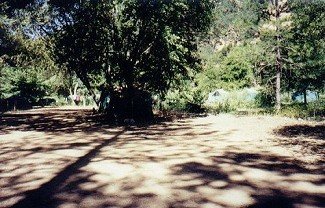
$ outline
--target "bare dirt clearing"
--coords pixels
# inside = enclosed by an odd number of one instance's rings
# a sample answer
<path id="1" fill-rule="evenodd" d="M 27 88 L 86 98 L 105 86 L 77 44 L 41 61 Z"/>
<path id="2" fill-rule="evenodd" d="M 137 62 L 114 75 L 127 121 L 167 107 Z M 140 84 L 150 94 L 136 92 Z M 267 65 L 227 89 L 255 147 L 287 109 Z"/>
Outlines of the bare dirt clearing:
<path id="1" fill-rule="evenodd" d="M 46 208 L 55 207 L 69 208 L 74 207 L 227 207 L 323 207 L 325 202 L 324 149 L 324 122 L 305 122 L 279 117 L 255 116 L 254 117 L 225 115 L 181 119 L 142 127 L 112 127 L 96 123 L 89 110 L 49 109 L 40 109 L 2 115 L 0 122 L 0 207 L 42 207 Z"/>

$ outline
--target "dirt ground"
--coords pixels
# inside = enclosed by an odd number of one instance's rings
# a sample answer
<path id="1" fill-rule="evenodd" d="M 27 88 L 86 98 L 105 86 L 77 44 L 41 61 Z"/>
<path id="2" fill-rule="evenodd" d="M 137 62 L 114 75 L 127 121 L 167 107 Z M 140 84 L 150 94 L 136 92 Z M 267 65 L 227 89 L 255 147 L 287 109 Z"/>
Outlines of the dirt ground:
<path id="1" fill-rule="evenodd" d="M 222 115 L 191 118 L 179 118 L 150 125 L 122 127 L 115 127 L 99 123 L 96 117 L 91 115 L 91 111 L 83 109 L 48 109 L 44 108 L 0 115 L 0 207 L 42 208 L 61 207 L 59 208 L 150 207 L 164 208 L 171 207 L 200 207 L 204 208 L 231 207 L 270 207 L 274 208 L 289 207 L 325 207 L 324 143 L 325 129 L 325 122 L 309 122 L 279 117 Z"/>

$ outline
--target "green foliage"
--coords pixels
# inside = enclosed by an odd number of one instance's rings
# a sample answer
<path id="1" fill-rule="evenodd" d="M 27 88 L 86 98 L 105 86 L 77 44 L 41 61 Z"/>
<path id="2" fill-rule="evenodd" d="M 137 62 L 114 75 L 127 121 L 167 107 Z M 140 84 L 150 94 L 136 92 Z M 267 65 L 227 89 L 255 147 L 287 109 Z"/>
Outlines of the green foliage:
<path id="1" fill-rule="evenodd" d="M 258 107 L 269 108 L 273 106 L 274 106 L 275 102 L 274 91 L 272 89 L 268 88 L 261 88 L 258 93 L 256 98 L 255 99 L 256 104 Z"/>
<path id="2" fill-rule="evenodd" d="M 35 104 L 38 100 L 42 98 L 47 94 L 48 86 L 44 82 L 40 76 L 36 71 L 32 72 L 27 70 L 23 70 L 19 68 L 12 68 L 9 67 L 1 69 L 0 86 L 1 98 L 19 97 L 24 98 L 27 102 L 31 104 Z"/>
<path id="3" fill-rule="evenodd" d="M 302 92 L 309 90 L 323 90 L 325 87 L 325 38 L 324 40 L 325 32 L 325 16 L 324 12 L 325 8 L 325 2 L 321 0 L 312 1 L 308 2 L 300 0 L 296 0 L 291 3 L 292 9 L 292 26 L 290 42 L 290 52 L 289 52 L 291 72 L 290 77 L 289 89 L 293 89 Z"/>
<path id="4" fill-rule="evenodd" d="M 209 44 L 210 46 L 217 47 L 219 41 L 225 44 L 235 44 L 238 42 L 245 41 L 255 36 L 257 31 L 257 24 L 259 20 L 261 15 L 260 11 L 263 5 L 253 0 L 236 1 L 222 0 L 217 1 L 217 2 L 213 12 L 213 16 L 212 23 L 209 33 L 210 33 Z"/>
<path id="5" fill-rule="evenodd" d="M 172 110 L 188 112 L 201 112 L 204 110 L 203 107 L 203 103 L 205 99 L 203 92 L 201 92 L 193 83 L 192 85 L 189 81 L 185 81 L 177 88 L 171 88 L 166 94 L 166 96 L 162 104 L 163 109 L 168 110 Z"/>
<path id="6" fill-rule="evenodd" d="M 279 18 L 275 18 L 276 12 L 274 4 L 247 0 L 243 1 L 219 1 L 214 12 L 214 24 L 211 28 L 211 32 L 206 42 L 201 43 L 201 56 L 204 70 L 196 77 L 199 87 L 203 92 L 207 93 L 219 88 L 231 90 L 238 89 L 249 86 L 262 86 L 262 90 L 257 99 L 257 105 L 268 108 L 275 103 L 276 81 L 275 77 L 277 64 L 282 68 L 281 90 L 296 91 L 302 92 L 308 89 L 311 90 L 316 89 L 320 90 L 324 89 L 325 72 L 324 67 L 325 56 L 324 55 L 324 8 L 324 1 L 313 1 L 309 2 L 296 0 L 289 3 L 285 1 L 279 1 Z M 276 63 L 276 48 L 280 48 L 280 57 Z"/>
<path id="7" fill-rule="evenodd" d="M 243 109 L 261 107 L 269 109 L 275 104 L 275 92 L 304 92 L 308 89 L 323 93 L 325 86 L 325 31 L 324 0 L 307 1 L 303 0 L 284 1 L 280 0 L 277 14 L 275 1 L 237 0 L 200 1 L 188 0 L 136 0 L 62 1 L 58 0 L 40 1 L 14 1 L 0 1 L 0 98 L 8 98 L 14 96 L 23 96 L 31 102 L 35 102 L 43 96 L 53 96 L 62 103 L 67 102 L 62 98 L 72 94 L 75 84 L 79 83 L 78 94 L 85 96 L 89 92 L 98 103 L 98 94 L 102 93 L 102 99 L 110 90 L 128 94 L 118 96 L 133 99 L 136 90 L 151 92 L 166 101 L 161 101 L 165 109 L 188 111 L 201 107 L 208 94 L 216 89 L 236 91 L 246 87 L 257 87 L 261 89 L 255 103 L 247 102 L 232 92 L 227 101 L 206 107 L 215 112 L 231 112 Z M 287 115 L 311 115 L 310 107 L 313 103 L 304 109 L 297 105 L 284 106 L 283 113 Z M 275 85 L 276 81 L 275 77 L 280 65 L 281 71 L 281 90 Z M 324 103 L 320 102 L 314 113 L 321 112 Z M 291 103 L 290 96 L 283 100 L 287 104 Z M 279 50 L 280 56 L 275 58 Z"/>
<path id="8" fill-rule="evenodd" d="M 217 102 L 209 105 L 205 105 L 205 107 L 209 113 L 217 114 L 222 113 L 227 113 L 236 111 L 238 106 L 235 104 L 239 103 L 236 101 L 238 100 L 228 99 L 222 102 Z"/>
<path id="9" fill-rule="evenodd" d="M 163 93 L 167 90 L 174 80 L 179 80 L 189 75 L 197 64 L 195 35 L 206 27 L 209 20 L 210 1 L 141 1 L 137 0 L 121 1 L 103 1 L 91 1 L 75 2 L 72 7 L 70 3 L 59 3 L 55 1 L 50 1 L 50 8 L 59 11 L 57 18 L 63 18 L 63 23 L 59 22 L 60 27 L 54 32 L 57 60 L 71 71 L 74 71 L 90 91 L 104 85 L 114 88 L 136 88 L 158 93 Z M 93 79 L 102 80 L 99 84 Z M 68 21 L 63 17 L 69 15 Z"/>
<path id="10" fill-rule="evenodd" d="M 201 45 L 200 55 L 203 60 L 203 64 L 204 71 L 197 76 L 197 81 L 200 87 L 206 94 L 216 89 L 221 88 L 231 90 L 247 87 L 263 85 L 270 82 L 266 77 L 269 77 L 271 63 L 274 62 L 274 55 L 265 49 L 269 46 L 260 40 L 260 29 L 259 25 L 265 8 L 265 4 L 255 1 L 246 0 L 244 1 L 231 1 L 223 0 L 218 2 L 214 12 L 213 21 L 209 38 L 205 39 Z"/>
<path id="11" fill-rule="evenodd" d="M 14 47 L 11 47 L 9 51 L 2 50 L 0 68 L 1 79 L 0 84 L 0 98 L 2 99 L 18 97 L 25 100 L 23 101 L 30 104 L 35 104 L 46 95 L 49 95 L 59 91 L 57 90 L 64 84 L 59 77 L 63 74 L 58 71 L 56 66 L 51 57 L 50 51 L 43 39 L 36 39 L 32 40 L 18 34 L 14 35 L 12 34 L 7 37 L 16 43 Z"/>
<path id="12" fill-rule="evenodd" d="M 0 13 L 0 73 L 1 77 L 0 88 L 0 99 L 13 99 L 18 97 L 28 103 L 33 104 L 42 99 L 43 96 L 47 96 L 69 91 L 67 88 L 69 80 L 64 70 L 59 70 L 57 65 L 54 61 L 52 55 L 52 42 L 50 37 L 38 35 L 35 23 L 36 22 L 35 16 L 38 10 L 28 3 L 23 3 L 18 5 L 14 2 L 5 2 Z"/>
<path id="13" fill-rule="evenodd" d="M 299 103 L 295 103 L 287 105 L 284 105 L 282 110 L 279 113 L 280 115 L 289 117 L 294 118 L 304 118 L 302 119 L 311 118 L 315 118 L 315 119 L 324 117 L 325 115 L 325 101 L 323 100 L 319 100 L 321 101 L 313 102 L 306 106 L 306 105 Z"/>
<path id="14" fill-rule="evenodd" d="M 265 75 L 264 71 L 268 67 L 268 63 L 273 60 L 273 56 L 268 56 L 264 54 L 263 48 L 263 44 L 259 42 L 253 42 L 251 43 L 238 45 L 236 46 L 227 48 L 210 55 L 210 57 L 202 57 L 205 62 L 204 69 L 202 72 L 197 75 L 197 82 L 199 83 L 199 87 L 205 92 L 207 93 L 220 88 L 231 90 L 254 86 L 262 85 L 263 83 L 261 76 Z"/>

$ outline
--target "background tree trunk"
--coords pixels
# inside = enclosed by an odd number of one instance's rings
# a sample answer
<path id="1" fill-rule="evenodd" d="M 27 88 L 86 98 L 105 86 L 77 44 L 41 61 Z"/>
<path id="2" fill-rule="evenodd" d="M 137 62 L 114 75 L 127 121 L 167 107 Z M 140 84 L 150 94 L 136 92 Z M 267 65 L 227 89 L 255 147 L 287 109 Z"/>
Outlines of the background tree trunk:
<path id="1" fill-rule="evenodd" d="M 280 43 L 279 26 L 279 22 L 280 12 L 278 0 L 275 0 L 276 18 L 276 59 L 276 101 L 275 108 L 276 106 L 276 111 L 279 112 L 281 108 L 281 73 L 282 69 L 281 56 Z"/>
<path id="2" fill-rule="evenodd" d="M 305 89 L 303 93 L 304 97 L 304 105 L 307 105 L 307 90 Z"/>

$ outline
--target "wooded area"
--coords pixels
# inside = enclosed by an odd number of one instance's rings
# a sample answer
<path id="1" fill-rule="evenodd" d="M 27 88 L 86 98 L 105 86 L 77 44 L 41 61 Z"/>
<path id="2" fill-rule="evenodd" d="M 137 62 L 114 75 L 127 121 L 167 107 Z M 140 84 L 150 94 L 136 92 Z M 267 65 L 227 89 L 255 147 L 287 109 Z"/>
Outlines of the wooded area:
<path id="1" fill-rule="evenodd" d="M 78 98 L 77 103 L 87 105 L 95 103 L 101 112 L 107 95 L 112 97 L 110 106 L 115 108 L 106 111 L 119 117 L 132 117 L 132 111 L 124 115 L 115 115 L 122 114 L 132 107 L 133 111 L 142 110 L 135 105 L 149 106 L 152 98 L 158 109 L 203 112 L 228 112 L 243 109 L 258 109 L 263 112 L 274 112 L 296 117 L 324 116 L 324 60 L 324 0 L 308 1 L 283 1 L 279 0 L 265 1 L 246 0 L 240 1 L 225 0 L 213 1 L 208 0 L 192 1 L 104 1 L 78 1 L 30 0 L 25 2 L 15 1 L 1 1 L 0 32 L 0 66 L 1 74 L 0 97 L 2 110 L 10 110 L 14 108 L 28 108 L 34 105 L 67 105 Z M 232 95 L 224 101 L 206 105 L 209 93 L 219 89 L 229 91 Z M 245 95 L 237 96 L 237 91 L 252 87 L 257 93 L 253 100 L 247 101 Z M 139 101 L 145 99 L 147 104 Z"/>
<path id="2" fill-rule="evenodd" d="M 319 0 L 23 0 L 0 0 L 0 208 L 152 208 L 291 208 L 324 207 L 325 197 L 324 173 L 325 137 L 325 0 Z"/>

